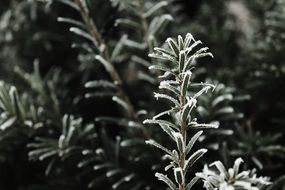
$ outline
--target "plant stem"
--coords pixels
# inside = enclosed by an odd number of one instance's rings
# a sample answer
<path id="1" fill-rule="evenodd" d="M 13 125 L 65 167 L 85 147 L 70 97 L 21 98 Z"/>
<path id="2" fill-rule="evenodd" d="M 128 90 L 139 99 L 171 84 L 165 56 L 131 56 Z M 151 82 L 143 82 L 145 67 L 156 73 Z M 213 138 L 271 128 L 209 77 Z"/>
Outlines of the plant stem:
<path id="1" fill-rule="evenodd" d="M 182 121 L 180 128 L 180 133 L 182 134 L 183 140 L 186 144 L 187 132 L 187 123 L 184 121 Z M 183 176 L 184 178 L 185 176 L 185 172 L 183 168 L 184 168 L 186 157 L 186 156 L 185 152 L 180 152 L 180 166 L 183 170 Z M 181 109 L 180 111 L 182 112 L 184 105 L 185 107 L 186 102 L 186 98 L 183 94 L 182 89 L 180 92 L 180 105 Z M 180 184 L 179 185 L 179 190 L 185 190 L 185 182 Z M 182 86 L 182 79 L 179 79 L 180 86 Z"/>

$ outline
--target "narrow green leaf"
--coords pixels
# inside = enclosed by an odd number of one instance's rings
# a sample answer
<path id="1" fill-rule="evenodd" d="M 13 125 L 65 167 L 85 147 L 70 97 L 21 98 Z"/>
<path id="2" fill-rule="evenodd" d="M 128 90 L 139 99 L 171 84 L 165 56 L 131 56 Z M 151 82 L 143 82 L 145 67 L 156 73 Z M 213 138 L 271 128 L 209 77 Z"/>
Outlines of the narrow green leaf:
<path id="1" fill-rule="evenodd" d="M 195 177 L 186 185 L 186 189 L 184 190 L 191 190 L 191 189 L 195 183 L 199 180 L 199 177 L 195 176 L 197 177 Z"/>
<path id="2" fill-rule="evenodd" d="M 99 48 L 98 46 L 98 42 L 87 32 L 77 27 L 71 27 L 70 30 L 70 32 L 72 32 L 92 42 L 93 42 L 96 47 Z"/>
<path id="3" fill-rule="evenodd" d="M 115 73 L 114 68 L 111 63 L 110 63 L 101 56 L 100 55 L 96 55 L 95 58 L 97 60 L 104 66 L 106 70 L 111 76 Z M 113 82 L 117 82 L 119 81 L 115 81 Z"/>
<path id="4" fill-rule="evenodd" d="M 162 181 L 168 185 L 171 190 L 178 190 L 178 189 L 175 185 L 167 176 L 167 175 L 162 174 L 160 173 L 156 173 L 155 175 L 158 179 L 158 180 Z"/>
<path id="5" fill-rule="evenodd" d="M 184 48 L 183 46 L 184 49 L 188 48 L 191 42 L 194 41 L 195 41 L 193 36 L 191 35 L 193 34 L 187 33 L 185 37 L 184 44 Z"/>
<path id="6" fill-rule="evenodd" d="M 168 56 L 173 57 L 174 57 L 175 59 L 176 55 L 169 51 L 165 49 L 156 47 L 155 46 L 154 50 L 162 54 L 164 54 Z"/>
<path id="7" fill-rule="evenodd" d="M 11 117 L 5 120 L 1 123 L 0 124 L 0 129 L 3 130 L 4 130 L 10 127 L 16 122 L 17 118 L 15 117 Z"/>
<path id="8" fill-rule="evenodd" d="M 160 87 L 160 89 L 164 89 L 168 90 L 178 96 L 180 96 L 180 92 L 176 86 L 170 85 L 170 84 L 163 81 L 160 83 L 159 89 Z"/>
<path id="9" fill-rule="evenodd" d="M 151 64 L 150 62 L 142 58 L 135 55 L 134 54 L 131 58 L 131 60 L 143 66 L 148 68 Z"/>
<path id="10" fill-rule="evenodd" d="M 186 96 L 187 91 L 188 89 L 189 84 L 190 86 L 190 79 L 192 75 L 192 72 L 188 71 L 186 72 L 184 73 L 186 74 L 184 74 L 181 88 L 182 96 Z"/>
<path id="11" fill-rule="evenodd" d="M 168 100 L 174 104 L 175 104 L 176 107 L 180 107 L 180 104 L 177 100 L 170 96 L 165 94 L 155 93 L 154 92 L 154 96 L 156 99 L 160 98 Z"/>
<path id="12" fill-rule="evenodd" d="M 184 48 L 184 44 L 183 39 L 181 35 L 178 35 L 178 46 L 180 51 L 182 51 Z"/>
<path id="13" fill-rule="evenodd" d="M 147 44 L 143 42 L 144 43 L 135 41 L 129 39 L 125 39 L 124 41 L 124 45 L 130 48 L 134 48 L 139 50 L 143 50 L 146 49 L 147 45 Z"/>
<path id="14" fill-rule="evenodd" d="M 189 157 L 186 161 L 183 169 L 186 171 L 187 171 L 189 167 L 190 167 L 198 160 L 207 152 L 207 149 L 200 149 L 198 150 Z"/>
<path id="15" fill-rule="evenodd" d="M 196 122 L 192 122 L 194 123 L 190 122 L 189 125 L 189 127 L 193 128 L 204 129 L 209 129 L 218 128 L 219 126 L 218 122 L 217 124 L 199 124 Z"/>
<path id="16" fill-rule="evenodd" d="M 114 89 L 118 87 L 113 83 L 109 81 L 103 80 L 97 80 L 95 81 L 89 81 L 85 83 L 85 88 L 95 88 L 99 87 L 108 88 L 112 88 Z"/>
<path id="17" fill-rule="evenodd" d="M 188 100 L 187 98 L 188 102 L 187 103 L 183 108 L 181 116 L 182 121 L 187 123 L 188 117 L 189 117 L 191 112 L 196 105 L 197 101 L 196 99 L 192 99 Z"/>
<path id="18" fill-rule="evenodd" d="M 173 127 L 177 127 L 173 125 L 175 124 L 172 124 L 172 123 L 162 120 L 146 120 L 142 123 L 147 124 L 145 123 L 159 124 L 159 125 L 165 133 L 167 133 L 171 138 L 172 139 L 175 141 L 175 138 L 173 134 L 176 132 L 171 128 Z M 172 127 L 168 126 L 171 125 L 172 125 Z"/>
<path id="19" fill-rule="evenodd" d="M 174 112 L 174 111 L 173 107 L 172 109 L 167 110 L 160 113 L 154 116 L 153 119 L 155 120 L 160 117 L 166 115 L 170 115 L 170 113 Z"/>
<path id="20" fill-rule="evenodd" d="M 219 96 L 218 96 L 212 101 L 212 105 L 213 107 L 226 100 L 232 100 L 233 98 L 232 94 L 223 94 Z"/>
<path id="21" fill-rule="evenodd" d="M 174 129 L 178 129 L 178 127 L 174 124 L 170 122 L 163 120 L 153 120 L 155 119 L 151 120 L 147 119 L 148 120 L 144 120 L 143 123 L 144 124 L 148 124 L 146 123 L 151 124 L 165 125 L 170 127 Z"/>
<path id="22" fill-rule="evenodd" d="M 166 67 L 159 65 L 152 65 L 148 68 L 151 70 L 160 70 L 165 72 L 169 72 L 172 73 L 171 69 L 170 69 L 167 67 Z"/>
<path id="23" fill-rule="evenodd" d="M 182 72 L 185 65 L 186 57 L 186 55 L 184 51 L 181 51 L 179 54 L 179 61 L 178 59 L 179 67 L 179 71 Z"/>
<path id="24" fill-rule="evenodd" d="M 190 152 L 193 146 L 198 139 L 201 135 L 203 132 L 204 131 L 200 131 L 198 132 L 191 138 L 186 147 L 186 152 L 185 150 L 186 154 L 186 155 Z"/>
<path id="25" fill-rule="evenodd" d="M 85 28 L 85 24 L 84 24 L 81 22 L 70 18 L 62 17 L 58 17 L 57 20 L 59 22 L 67 23 L 70 24 L 75 25 L 82 28 Z"/>
<path id="26" fill-rule="evenodd" d="M 185 153 L 185 148 L 186 148 L 184 140 L 182 134 L 180 132 L 176 132 L 174 133 L 173 134 L 174 138 L 175 136 L 175 141 L 178 149 L 180 153 Z"/>
<path id="27" fill-rule="evenodd" d="M 141 27 L 141 25 L 135 21 L 134 21 L 130 19 L 123 18 L 119 18 L 118 20 L 117 18 L 114 25 L 117 27 L 119 25 L 127 26 L 127 27 L 135 29 L 140 29 Z"/>
<path id="28" fill-rule="evenodd" d="M 154 14 L 160 9 L 168 5 L 168 2 L 166 1 L 161 1 L 159 2 L 153 6 L 146 12 L 143 14 L 143 17 L 147 18 L 153 15 Z"/>
<path id="29" fill-rule="evenodd" d="M 163 32 L 165 28 L 169 23 L 170 22 L 174 20 L 172 16 L 168 14 L 166 14 L 158 16 L 153 19 L 152 20 L 150 23 L 149 28 L 149 32 L 150 36 L 154 36 L 153 37 L 158 35 Z"/>
<path id="30" fill-rule="evenodd" d="M 203 43 L 199 40 L 197 41 L 195 41 L 191 46 L 186 48 L 185 51 L 186 51 L 186 55 L 187 55 L 197 46 Z"/>
<path id="31" fill-rule="evenodd" d="M 196 99 L 197 98 L 203 94 L 203 93 L 207 93 L 209 89 L 213 88 L 210 86 L 206 86 L 204 87 L 193 96 L 192 98 Z"/>
<path id="32" fill-rule="evenodd" d="M 219 109 L 214 112 L 214 115 L 229 114 L 234 112 L 234 109 L 232 107 L 228 106 L 226 107 L 224 107 Z"/>
<path id="33" fill-rule="evenodd" d="M 244 162 L 242 158 L 239 158 L 235 160 L 233 169 L 234 173 L 234 177 L 235 176 L 238 174 L 240 166 L 240 164 Z"/>
<path id="34" fill-rule="evenodd" d="M 118 56 L 119 56 L 122 51 L 124 45 L 126 40 L 127 40 L 128 36 L 127 35 L 123 35 L 120 39 L 119 42 L 117 42 L 115 47 L 112 52 L 111 56 L 111 60 L 115 60 L 117 57 Z"/>
<path id="35" fill-rule="evenodd" d="M 122 107 L 127 113 L 131 113 L 131 111 L 129 105 L 126 101 L 121 98 L 117 96 L 113 96 L 112 99 L 112 101 L 116 102 L 116 103 Z"/>
<path id="36" fill-rule="evenodd" d="M 172 154 L 171 151 L 160 144 L 155 141 L 151 139 L 149 140 L 148 141 L 147 139 L 146 144 L 148 144 L 152 145 L 162 150 L 168 154 L 171 155 Z"/>
<path id="37" fill-rule="evenodd" d="M 162 55 L 154 53 L 152 53 L 148 55 L 149 57 L 158 59 L 165 60 L 176 63 L 176 61 L 173 57 L 169 56 L 168 56 L 165 54 Z"/>
<path id="38" fill-rule="evenodd" d="M 177 45 L 177 44 L 172 38 L 168 38 L 166 41 L 173 52 L 173 54 L 174 52 L 177 57 L 178 57 L 180 53 L 179 48 Z"/>
<path id="39" fill-rule="evenodd" d="M 177 167 L 179 168 L 174 168 L 174 172 L 173 170 L 174 174 L 175 180 L 177 184 L 184 184 L 185 182 L 185 177 L 183 173 L 183 171 L 181 167 Z"/>
<path id="40" fill-rule="evenodd" d="M 221 174 L 228 174 L 228 173 L 225 167 L 222 163 L 221 161 L 217 161 L 213 162 L 210 166 L 216 166 L 216 167 L 219 171 Z"/>

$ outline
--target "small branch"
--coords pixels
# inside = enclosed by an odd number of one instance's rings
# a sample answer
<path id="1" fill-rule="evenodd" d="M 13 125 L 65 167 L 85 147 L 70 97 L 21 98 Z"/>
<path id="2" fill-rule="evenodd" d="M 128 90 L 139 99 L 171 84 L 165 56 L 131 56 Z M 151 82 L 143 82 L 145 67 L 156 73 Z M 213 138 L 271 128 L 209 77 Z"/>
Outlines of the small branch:
<path id="1" fill-rule="evenodd" d="M 160 82 L 168 85 L 167 89 L 171 94 L 164 94 L 168 101 L 175 104 L 175 118 L 177 122 L 173 122 L 174 128 L 169 125 L 165 125 L 166 119 L 164 123 L 156 120 L 164 131 L 169 135 L 171 139 L 175 141 L 177 148 L 174 152 L 165 156 L 171 159 L 170 165 L 166 166 L 165 171 L 173 167 L 175 181 L 178 185 L 178 187 L 172 185 L 173 182 L 166 177 L 162 180 L 172 189 L 186 190 L 191 188 L 193 184 L 197 182 L 197 178 L 193 178 L 187 185 L 186 178 L 187 170 L 208 150 L 204 149 L 200 149 L 194 153 L 186 160 L 187 156 L 194 144 L 202 133 L 200 132 L 196 133 L 187 143 L 187 130 L 191 125 L 192 122 L 196 126 L 200 126 L 204 127 L 213 126 L 210 124 L 197 124 L 196 119 L 191 119 L 191 112 L 196 105 L 196 98 L 207 90 L 205 87 L 193 96 L 187 94 L 188 87 L 190 87 L 191 81 L 190 81 L 192 73 L 190 70 L 192 62 L 188 62 L 189 57 L 196 56 L 199 58 L 199 52 L 203 52 L 206 48 L 201 48 L 195 53 L 191 55 L 186 54 L 185 51 L 197 43 L 189 32 L 184 39 L 179 35 L 176 42 L 173 38 L 168 38 L 167 41 L 169 49 L 158 48 L 154 48 L 154 53 L 149 56 L 154 57 L 161 60 L 165 60 L 165 54 L 167 54 L 167 60 L 177 66 L 162 65 L 165 67 L 163 77 L 165 80 Z M 173 71 L 174 70 L 173 74 L 176 78 L 170 80 L 166 74 Z M 157 115 L 160 116 L 166 112 L 163 112 Z M 163 98 L 163 94 L 159 96 Z"/>
<path id="2" fill-rule="evenodd" d="M 80 9 L 80 12 L 83 19 L 85 23 L 88 27 L 92 36 L 93 36 L 96 41 L 99 48 L 99 52 L 102 57 L 107 61 L 107 63 L 111 69 L 110 76 L 112 80 L 118 87 L 118 93 L 121 98 L 128 104 L 129 116 L 134 119 L 136 118 L 136 113 L 135 115 L 134 107 L 131 102 L 128 96 L 124 91 L 122 87 L 122 81 L 120 77 L 113 64 L 111 63 L 108 51 L 107 52 L 106 44 L 93 20 L 90 16 L 89 10 L 86 4 L 86 0 L 75 0 Z"/>
<path id="3" fill-rule="evenodd" d="M 122 86 L 123 84 L 122 80 L 119 75 L 114 66 L 111 62 L 109 54 L 107 48 L 106 44 L 93 20 L 90 16 L 89 10 L 86 3 L 86 0 L 75 0 L 76 3 L 79 7 L 82 18 L 87 26 L 88 26 L 90 34 L 93 36 L 97 43 L 100 55 L 107 61 L 106 63 L 110 69 L 110 76 L 115 85 L 118 87 L 118 96 L 122 98 L 127 104 L 128 110 L 128 116 L 134 120 L 138 120 L 134 107 L 130 100 L 129 96 L 124 91 Z M 143 130 L 144 137 L 147 139 L 150 139 L 150 134 L 145 130 Z"/>

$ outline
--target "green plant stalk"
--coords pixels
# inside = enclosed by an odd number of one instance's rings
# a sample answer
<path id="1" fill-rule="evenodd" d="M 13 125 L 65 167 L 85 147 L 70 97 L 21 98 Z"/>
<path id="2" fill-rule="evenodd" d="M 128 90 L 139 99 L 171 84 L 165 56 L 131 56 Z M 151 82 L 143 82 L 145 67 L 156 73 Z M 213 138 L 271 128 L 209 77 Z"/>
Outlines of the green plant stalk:
<path id="1" fill-rule="evenodd" d="M 180 132 L 183 138 L 183 140 L 186 144 L 187 140 L 187 123 L 183 121 L 180 127 Z M 185 153 L 180 152 L 180 167 L 183 168 L 184 168 L 186 157 Z M 185 106 L 186 98 L 186 97 L 182 95 L 182 91 L 180 91 L 180 100 L 181 108 L 180 112 L 182 112 L 182 108 Z M 179 189 L 181 190 L 185 190 L 185 179 L 183 184 L 179 184 Z M 183 170 L 183 174 L 185 178 L 185 173 L 186 173 L 184 169 Z M 182 85 L 182 80 L 179 80 L 180 85 Z"/>

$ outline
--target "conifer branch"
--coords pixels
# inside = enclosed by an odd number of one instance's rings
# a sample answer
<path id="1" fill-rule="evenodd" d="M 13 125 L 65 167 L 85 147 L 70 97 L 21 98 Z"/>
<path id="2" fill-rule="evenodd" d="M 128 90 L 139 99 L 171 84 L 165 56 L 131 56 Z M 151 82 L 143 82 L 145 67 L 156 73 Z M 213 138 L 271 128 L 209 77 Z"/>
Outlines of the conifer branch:
<path id="1" fill-rule="evenodd" d="M 97 44 L 98 49 L 101 56 L 104 59 L 105 63 L 109 69 L 109 73 L 111 78 L 115 85 L 117 85 L 118 89 L 118 94 L 126 103 L 129 117 L 130 117 L 134 119 L 136 118 L 134 107 L 130 100 L 128 96 L 123 89 L 122 85 L 123 85 L 122 79 L 120 77 L 113 64 L 111 63 L 110 58 L 108 51 L 107 46 L 92 18 L 90 16 L 89 10 L 86 3 L 86 0 L 75 0 L 76 4 L 79 6 L 81 15 L 91 34 L 95 40 Z"/>

